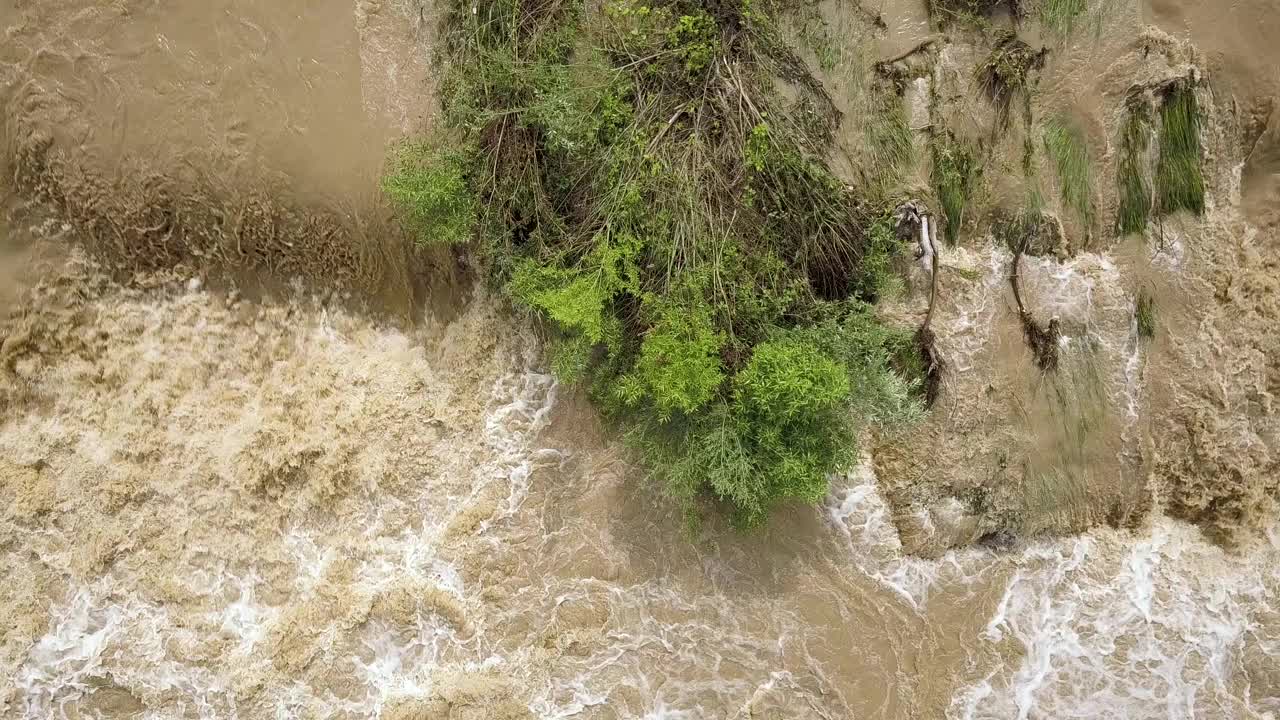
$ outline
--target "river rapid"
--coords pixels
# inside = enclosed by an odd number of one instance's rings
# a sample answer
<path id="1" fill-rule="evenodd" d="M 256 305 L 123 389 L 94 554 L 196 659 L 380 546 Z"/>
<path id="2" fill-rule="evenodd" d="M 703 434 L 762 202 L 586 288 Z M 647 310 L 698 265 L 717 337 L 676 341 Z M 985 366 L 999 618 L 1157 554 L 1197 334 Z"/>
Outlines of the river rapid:
<path id="1" fill-rule="evenodd" d="M 450 261 L 409 249 L 376 195 L 386 144 L 432 125 L 434 9 L 415 0 L 332 0 L 319 2 L 0 0 L 0 141 L 4 142 L 0 274 L 0 716 L 18 718 L 540 718 L 1213 719 L 1280 718 L 1280 526 L 1251 516 L 1244 540 L 1226 547 L 1156 506 L 1126 527 L 1058 517 L 1073 507 L 1049 507 L 1044 536 L 997 548 L 940 538 L 946 503 L 910 505 L 902 482 L 879 478 L 871 453 L 815 507 L 784 507 L 765 530 L 746 535 L 712 524 L 691 536 L 675 509 L 608 435 L 579 391 L 557 384 L 542 358 L 538 337 L 484 290 L 457 283 Z M 1218 187 L 1202 237 L 1224 256 L 1275 258 L 1280 144 L 1276 2 L 1235 2 L 1220 12 L 1194 0 L 1125 4 L 1048 68 L 1044 92 L 1092 107 L 1097 69 L 1141 27 L 1201 50 L 1218 106 L 1236 108 L 1254 143 L 1244 153 L 1209 157 Z M 1170 252 L 1154 261 L 1124 246 L 1029 263 L 1029 292 L 1099 339 L 1119 445 L 1100 445 L 1116 475 L 1088 480 L 1128 498 L 1123 471 L 1161 482 L 1159 461 L 1129 468 L 1116 453 L 1160 444 L 1160 425 L 1135 419 L 1200 402 L 1178 375 L 1210 377 L 1226 362 L 1233 378 L 1273 375 L 1273 358 L 1193 339 L 1150 361 L 1133 341 L 1126 273 L 1153 279 L 1176 309 L 1178 286 L 1158 278 L 1198 270 L 1194 231 L 1170 225 Z M 956 247 L 945 260 L 972 278 L 942 315 L 959 399 L 990 385 L 982 365 L 1011 354 L 999 333 L 1007 257 L 989 247 Z M 890 58 L 926 38 L 930 28 L 918 3 L 888 0 L 875 9 L 888 23 L 867 51 Z M 1169 313 L 1170 324 L 1214 334 L 1228 312 L 1198 316 L 1191 307 Z M 1269 437 L 1270 400 L 1249 407 L 1247 454 Z M 1263 322 L 1280 298 L 1241 272 Z M 1225 429 L 1237 407 L 1223 399 Z M 1175 380 L 1139 382 L 1145 372 Z"/>

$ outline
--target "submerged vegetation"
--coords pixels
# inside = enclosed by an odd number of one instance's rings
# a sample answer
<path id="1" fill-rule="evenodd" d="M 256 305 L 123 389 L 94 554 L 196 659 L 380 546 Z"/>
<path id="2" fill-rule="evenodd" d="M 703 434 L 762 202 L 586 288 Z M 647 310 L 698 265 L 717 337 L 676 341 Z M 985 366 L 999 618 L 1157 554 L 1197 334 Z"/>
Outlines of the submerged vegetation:
<path id="1" fill-rule="evenodd" d="M 1150 140 L 1150 110 L 1144 97 L 1140 95 L 1129 101 L 1122 126 L 1119 144 L 1119 158 L 1117 168 L 1117 181 L 1120 197 L 1115 226 L 1116 234 L 1121 236 L 1144 231 L 1148 223 L 1152 205 L 1152 195 L 1147 170 L 1147 156 Z"/>
<path id="2" fill-rule="evenodd" d="M 1092 226 L 1094 216 L 1091 187 L 1090 164 L 1087 145 L 1084 134 L 1076 124 L 1065 118 L 1058 117 L 1047 122 L 1044 131 L 1044 149 L 1055 173 L 1063 206 L 1075 212 L 1081 223 L 1086 229 Z"/>
<path id="3" fill-rule="evenodd" d="M 931 143 L 933 164 L 932 169 L 932 181 L 945 219 L 944 234 L 947 244 L 954 244 L 957 240 L 965 218 L 965 211 L 981 172 L 981 167 L 971 144 L 949 132 L 936 134 Z"/>
<path id="4" fill-rule="evenodd" d="M 1168 214 L 1185 209 L 1198 215 L 1203 214 L 1205 207 L 1205 187 L 1201 168 L 1200 113 L 1193 86 L 1185 82 L 1178 82 L 1169 87 L 1165 93 L 1161 109 L 1160 150 L 1156 171 L 1157 206 L 1161 214 Z"/>
<path id="5" fill-rule="evenodd" d="M 385 186 L 425 243 L 454 243 L 466 237 L 477 265 L 517 303 L 548 323 L 552 367 L 562 379 L 583 384 L 604 412 L 621 423 L 650 466 L 692 514 L 703 497 L 722 505 L 739 526 L 759 525 L 777 502 L 791 498 L 814 502 L 825 493 L 829 476 L 852 465 L 859 426 L 908 420 L 920 413 L 921 382 L 895 372 L 916 349 L 911 330 L 886 327 L 870 307 L 892 282 L 892 267 L 901 250 L 887 208 L 877 202 L 911 156 L 905 116 L 893 117 L 871 139 L 877 165 L 860 193 L 846 186 L 825 163 L 841 113 L 778 28 L 790 9 L 778 3 L 611 0 L 601 9 L 543 0 L 452 1 L 444 22 L 446 73 L 441 92 L 449 151 L 406 150 Z M 944 151 L 942 166 L 962 205 L 975 166 L 969 154 Z"/>
<path id="6" fill-rule="evenodd" d="M 1156 96 L 1161 100 L 1158 133 L 1152 129 L 1152 102 L 1147 92 L 1134 92 L 1127 101 L 1118 141 L 1117 185 L 1120 198 L 1115 225 L 1115 233 L 1121 236 L 1144 231 L 1153 212 L 1161 216 L 1184 210 L 1200 215 L 1205 210 L 1205 185 L 1201 165 L 1202 153 L 1200 138 L 1201 117 L 1193 86 L 1187 81 L 1179 80 L 1159 91 Z M 1153 136 L 1157 140 L 1158 150 L 1153 183 L 1151 177 L 1149 156 Z"/>
<path id="7" fill-rule="evenodd" d="M 1088 8 L 1088 0 L 1039 0 L 1037 14 L 1043 25 L 1052 33 L 1060 38 L 1064 38 L 1072 33 L 1078 21 Z"/>
<path id="8" fill-rule="evenodd" d="M 902 99 L 892 88 L 880 87 L 873 95 L 874 114 L 866 124 L 867 145 L 870 151 L 868 166 L 862 173 L 867 190 L 875 192 L 883 198 L 899 185 L 905 172 L 910 168 L 914 160 L 914 148 L 912 134 Z"/>

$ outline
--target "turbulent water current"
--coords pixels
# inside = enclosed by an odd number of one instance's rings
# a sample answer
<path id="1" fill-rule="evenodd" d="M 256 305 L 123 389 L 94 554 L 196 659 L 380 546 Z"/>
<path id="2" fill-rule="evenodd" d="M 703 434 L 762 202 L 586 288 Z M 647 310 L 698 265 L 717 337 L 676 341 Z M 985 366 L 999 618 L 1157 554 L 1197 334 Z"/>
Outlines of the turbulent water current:
<path id="1" fill-rule="evenodd" d="M 709 526 L 697 534 L 602 428 L 583 396 L 550 376 L 536 335 L 485 290 L 425 284 L 411 277 L 425 260 L 401 247 L 375 192 L 387 142 L 431 125 L 433 10 L 412 0 L 200 0 L 0 0 L 0 95 L 5 213 L 0 230 L 0 458 L 0 716 L 16 718 L 598 718 L 1225 719 L 1280 718 L 1280 528 L 1252 517 L 1247 541 L 1224 545 L 1157 508 L 1139 522 L 1000 545 L 942 543 L 917 553 L 903 543 L 936 535 L 949 506 L 894 507 L 870 456 L 816 507 L 785 507 L 756 534 Z M 1122 250 L 1027 261 L 1028 292 L 1089 331 L 1105 361 L 1101 386 L 1116 403 L 1115 445 L 1152 443 L 1139 416 L 1186 397 L 1153 398 L 1145 359 L 1121 276 L 1133 266 Z M 1276 29 L 1274 2 L 1235 2 L 1220 15 L 1193 1 L 1162 0 L 1120 13 L 1202 46 L 1222 79 L 1219 105 L 1274 97 L 1280 54 L 1256 23 Z M 943 316 L 946 349 L 960 378 L 1005 352 L 989 330 L 1006 307 L 1004 250 L 957 248 L 944 259 L 973 279 Z M 1210 219 L 1274 249 L 1276 122 L 1267 111 L 1253 153 L 1220 169 L 1234 188 Z M 863 1 L 889 23 L 873 52 L 898 55 L 930 32 L 917 3 Z M 161 264 L 124 253 L 132 238 L 155 238 L 160 248 L 185 248 Z M 1167 255 L 1141 272 L 1180 272 L 1182 235 L 1171 226 Z M 380 311 L 352 308 L 351 296 L 376 284 Z M 1120 486 L 1116 447 L 1106 444 L 1108 475 L 1088 482 Z M 380 250 L 352 257 L 333 249 L 354 236 Z M 1046 88 L 1064 96 L 1090 58 Z M 1045 517 L 1075 512 L 1061 497 Z M 1280 306 L 1264 284 L 1259 306 Z"/>

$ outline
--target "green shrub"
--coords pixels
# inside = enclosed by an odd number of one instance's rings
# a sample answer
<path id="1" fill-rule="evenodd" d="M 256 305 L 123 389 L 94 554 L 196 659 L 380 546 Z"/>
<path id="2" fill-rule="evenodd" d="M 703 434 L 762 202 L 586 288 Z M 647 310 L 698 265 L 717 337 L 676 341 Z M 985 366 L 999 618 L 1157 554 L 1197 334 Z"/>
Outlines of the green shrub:
<path id="1" fill-rule="evenodd" d="M 1194 90 L 1188 83 L 1177 83 L 1167 92 L 1161 109 L 1160 154 L 1156 171 L 1156 182 L 1158 206 L 1162 215 L 1182 210 L 1203 214 L 1205 207 L 1205 187 L 1201 168 L 1200 113 Z"/>
<path id="2" fill-rule="evenodd" d="M 835 176 L 828 164 L 839 115 L 831 98 L 778 30 L 788 6 L 776 0 L 707 4 L 686 0 L 611 0 L 602 8 L 521 0 L 450 0 L 445 21 L 445 77 L 441 90 L 445 125 L 473 150 L 454 167 L 473 216 L 474 252 L 492 284 L 548 326 L 551 369 L 563 380 L 587 385 L 596 404 L 631 437 L 648 466 L 691 511 L 705 501 L 720 505 L 743 527 L 759 524 L 778 501 L 820 499 L 830 474 L 846 469 L 854 456 L 856 427 L 919 416 L 916 385 L 893 371 L 903 332 L 888 330 L 863 306 L 893 285 L 895 259 L 904 251 L 883 214 L 897 174 L 886 169 L 868 201 Z M 895 172 L 910 152 L 905 117 L 895 117 L 882 151 Z M 412 210 L 427 220 L 440 214 L 429 202 Z"/>
<path id="3" fill-rule="evenodd" d="M 662 308 L 657 319 L 643 338 L 639 355 L 632 372 L 619 381 L 616 391 L 627 405 L 635 406 L 646 400 L 652 403 L 660 420 L 669 420 L 674 412 L 695 413 L 712 400 L 725 378 L 719 354 L 723 338 L 714 328 L 706 306 L 694 306 L 692 314 L 688 307 L 673 303 Z"/>
<path id="4" fill-rule="evenodd" d="M 633 427 L 632 438 L 644 451 L 656 473 L 664 477 L 678 497 L 691 501 L 704 489 L 727 507 L 735 524 L 746 528 L 762 523 L 773 506 L 785 500 L 816 501 L 826 494 L 829 475 L 849 469 L 856 460 L 858 423 L 868 421 L 890 427 L 917 420 L 922 412 L 916 384 L 884 369 L 893 354 L 910 341 L 910 334 L 886 328 L 863 310 L 854 310 L 812 325 L 783 332 L 755 346 L 753 356 L 733 379 L 732 389 L 695 416 L 676 416 L 666 422 L 648 419 Z"/>
<path id="5" fill-rule="evenodd" d="M 383 189 L 399 212 L 406 226 L 425 244 L 458 244 L 472 240 L 477 218 L 475 197 L 467 176 L 471 159 L 466 151 L 435 151 L 422 144 L 407 144 L 397 150 L 391 172 L 383 179 Z"/>
<path id="6" fill-rule="evenodd" d="M 788 423 L 819 417 L 841 406 L 847 398 L 850 387 L 844 369 L 809 343 L 792 339 L 769 341 L 757 346 L 748 365 L 735 377 L 735 392 L 737 401 L 755 417 L 776 419 Z"/>
<path id="7" fill-rule="evenodd" d="M 679 16 L 669 34 L 669 44 L 676 56 L 683 64 L 685 70 L 692 78 L 700 75 L 720 54 L 719 29 L 714 19 L 704 10 L 699 9 L 691 14 Z"/>

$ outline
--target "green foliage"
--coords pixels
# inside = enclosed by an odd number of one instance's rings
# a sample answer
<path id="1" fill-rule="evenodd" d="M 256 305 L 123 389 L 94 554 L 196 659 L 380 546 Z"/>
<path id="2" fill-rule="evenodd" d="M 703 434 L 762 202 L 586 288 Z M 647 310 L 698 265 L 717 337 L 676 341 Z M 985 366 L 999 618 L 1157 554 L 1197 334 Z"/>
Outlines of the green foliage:
<path id="1" fill-rule="evenodd" d="M 895 219 L 889 215 L 885 215 L 873 222 L 869 229 L 866 244 L 861 261 L 861 271 L 854 281 L 851 295 L 870 302 L 887 295 L 891 295 L 901 286 L 901 280 L 895 271 L 894 264 L 902 254 L 902 245 L 897 236 Z"/>
<path id="2" fill-rule="evenodd" d="M 1044 145 L 1046 153 L 1055 171 L 1063 205 L 1075 211 L 1082 223 L 1087 227 L 1092 226 L 1094 215 L 1091 189 L 1090 164 L 1087 144 L 1083 133 L 1078 126 L 1064 118 L 1055 118 L 1046 123 L 1044 131 Z"/>
<path id="3" fill-rule="evenodd" d="M 691 500 L 704 488 L 727 506 L 736 525 L 750 527 L 764 522 L 770 508 L 784 500 L 818 501 L 826 492 L 828 475 L 847 470 L 856 461 L 857 420 L 870 421 L 889 428 L 918 420 L 923 411 L 913 383 L 884 369 L 892 354 L 911 341 L 909 334 L 887 328 L 864 311 L 855 309 L 808 326 L 781 332 L 756 346 L 750 361 L 733 379 L 732 390 L 695 417 L 680 417 L 668 423 L 640 423 L 632 436 L 678 496 Z"/>
<path id="4" fill-rule="evenodd" d="M 624 404 L 634 406 L 646 400 L 656 409 L 659 420 L 668 421 L 674 412 L 689 414 L 698 411 L 711 401 L 725 378 L 719 355 L 723 337 L 713 326 L 707 305 L 695 305 L 691 314 L 690 308 L 674 303 L 668 303 L 658 313 L 658 318 L 643 339 L 638 360 L 631 374 L 621 379 L 616 390 Z"/>
<path id="5" fill-rule="evenodd" d="M 392 171 L 383 179 L 383 189 L 399 212 L 405 225 L 418 236 L 419 242 L 426 244 L 457 244 L 469 241 L 472 237 L 476 222 L 476 201 L 467 177 L 470 159 L 466 151 L 435 151 L 423 144 L 406 144 L 399 148 L 394 157 Z"/>
<path id="6" fill-rule="evenodd" d="M 584 334 L 555 337 L 550 345 L 550 360 L 552 371 L 560 381 L 571 384 L 583 381 L 588 377 L 596 347 Z"/>
<path id="7" fill-rule="evenodd" d="M 609 288 L 602 283 L 599 278 L 586 273 L 540 265 L 526 259 L 517 268 L 508 287 L 511 295 L 533 309 L 544 312 L 564 332 L 580 335 L 591 343 L 618 346 L 616 320 L 608 313 L 606 305 L 610 299 Z"/>
<path id="8" fill-rule="evenodd" d="M 692 14 L 679 16 L 669 34 L 669 44 L 683 65 L 686 72 L 691 76 L 700 75 L 720 54 L 719 29 L 714 19 L 703 10 L 699 9 Z"/>
<path id="9" fill-rule="evenodd" d="M 865 126 L 866 137 L 870 157 L 864 172 L 868 188 L 882 196 L 888 196 L 901 183 L 903 176 L 912 165 L 914 158 L 913 137 L 902 98 L 885 88 L 880 88 L 873 94 L 874 112 Z"/>
<path id="10" fill-rule="evenodd" d="M 757 346 L 749 363 L 735 378 L 735 398 L 745 411 L 756 416 L 790 422 L 817 417 L 836 409 L 844 403 L 850 390 L 848 379 L 843 368 L 809 343 L 788 338 L 765 342 Z"/>
<path id="11" fill-rule="evenodd" d="M 892 370 L 903 341 L 861 306 L 893 287 L 900 246 L 878 203 L 865 202 L 827 166 L 839 114 L 826 91 L 783 37 L 779 22 L 796 8 L 778 0 L 707 4 L 686 0 L 610 0 L 602 7 L 517 0 L 449 1 L 443 43 L 446 71 L 441 90 L 445 124 L 471 151 L 454 166 L 472 215 L 473 250 L 491 283 L 548 326 L 550 362 L 558 378 L 590 387 L 592 398 L 637 444 L 646 463 L 691 510 L 703 499 L 721 504 L 741 526 L 758 525 L 776 503 L 789 499 L 815 501 L 825 493 L 827 477 L 852 463 L 855 426 L 918 416 L 915 385 Z M 886 178 L 870 195 L 883 198 L 909 160 L 910 132 L 900 106 L 874 145 L 889 169 L 869 175 Z M 793 28 L 817 21 L 813 13 L 791 21 Z"/>
<path id="12" fill-rule="evenodd" d="M 955 244 L 964 220 L 964 213 L 980 175 L 981 170 L 970 144 L 947 132 L 935 136 L 931 145 L 933 161 L 932 176 L 934 187 L 946 221 L 944 236 L 948 244 Z"/>
<path id="13" fill-rule="evenodd" d="M 1157 329 L 1156 320 L 1156 311 L 1154 298 L 1149 293 L 1142 291 L 1138 293 L 1135 311 L 1138 337 L 1149 340 L 1154 338 Z"/>
<path id="14" fill-rule="evenodd" d="M 1147 156 L 1150 139 L 1150 110 L 1145 100 L 1130 102 L 1122 128 L 1119 144 L 1120 153 L 1117 168 L 1117 183 L 1120 193 L 1120 200 L 1116 221 L 1116 233 L 1121 236 L 1144 231 L 1148 223 L 1153 201 L 1151 189 L 1147 176 Z"/>
<path id="15" fill-rule="evenodd" d="M 753 127 L 744 146 L 744 159 L 748 167 L 757 173 L 765 171 L 770 151 L 768 124 L 761 122 Z"/>
<path id="16" fill-rule="evenodd" d="M 1198 215 L 1203 214 L 1205 207 L 1205 187 L 1201 168 L 1200 113 L 1193 88 L 1185 83 L 1177 83 L 1166 94 L 1161 110 L 1160 153 L 1156 171 L 1156 183 L 1158 207 L 1162 215 L 1186 209 Z"/>

